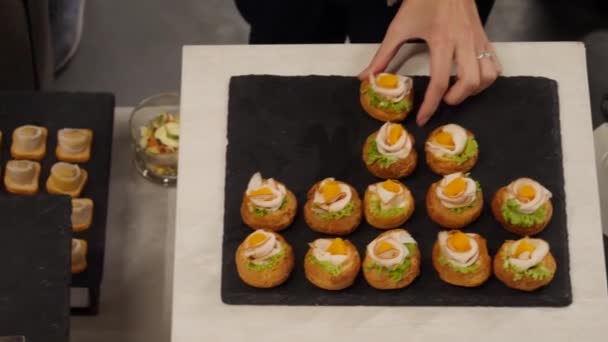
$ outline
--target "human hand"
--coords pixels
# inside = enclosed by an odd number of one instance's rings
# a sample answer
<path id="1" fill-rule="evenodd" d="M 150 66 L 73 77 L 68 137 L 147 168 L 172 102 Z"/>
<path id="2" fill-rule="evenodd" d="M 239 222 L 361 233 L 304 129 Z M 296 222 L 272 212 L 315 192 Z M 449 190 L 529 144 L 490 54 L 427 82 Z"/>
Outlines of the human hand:
<path id="1" fill-rule="evenodd" d="M 434 113 L 442 100 L 451 105 L 461 104 L 468 96 L 477 94 L 491 85 L 502 71 L 501 65 L 492 46 L 487 37 L 480 20 L 474 0 L 404 0 L 398 12 L 389 27 L 382 43 L 368 67 L 360 73 L 359 78 L 364 79 L 385 69 L 402 44 L 408 40 L 417 38 L 425 40 L 430 49 L 430 81 L 417 116 L 417 125 L 424 125 Z M 449 89 L 449 80 L 453 61 L 456 65 L 457 82 Z"/>

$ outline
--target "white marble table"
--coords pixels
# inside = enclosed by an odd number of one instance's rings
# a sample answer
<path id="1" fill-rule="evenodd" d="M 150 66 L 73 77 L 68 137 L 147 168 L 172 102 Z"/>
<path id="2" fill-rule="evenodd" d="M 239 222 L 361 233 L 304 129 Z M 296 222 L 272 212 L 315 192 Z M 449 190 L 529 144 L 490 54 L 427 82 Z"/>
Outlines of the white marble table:
<path id="1" fill-rule="evenodd" d="M 563 145 L 565 182 L 570 246 L 573 305 L 564 308 L 418 307 L 334 307 L 228 306 L 220 301 L 220 279 L 228 85 L 230 76 L 250 73 L 289 75 L 321 74 L 354 75 L 364 67 L 375 51 L 376 45 L 244 46 L 188 46 L 183 49 L 180 172 L 177 195 L 172 320 L 172 342 L 207 341 L 325 341 L 332 340 L 369 341 L 375 339 L 386 341 L 477 341 L 517 341 L 540 339 L 548 341 L 603 341 L 608 333 L 608 302 L 601 234 L 601 228 L 584 49 L 583 43 L 497 43 L 497 50 L 503 62 L 505 75 L 533 75 L 550 77 L 558 81 Z M 428 74 L 428 55 L 418 54 L 399 67 L 406 74 Z M 407 47 L 406 55 L 420 47 Z"/>

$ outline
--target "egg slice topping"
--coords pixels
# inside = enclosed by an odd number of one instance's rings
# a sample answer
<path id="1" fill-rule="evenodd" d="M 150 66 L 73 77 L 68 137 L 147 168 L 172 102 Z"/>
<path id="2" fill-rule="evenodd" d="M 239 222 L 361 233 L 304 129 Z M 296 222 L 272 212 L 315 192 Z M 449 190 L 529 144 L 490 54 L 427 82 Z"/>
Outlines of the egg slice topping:
<path id="1" fill-rule="evenodd" d="M 286 188 L 271 178 L 269 179 L 263 179 L 260 173 L 256 172 L 250 180 L 247 188 L 246 195 L 255 206 L 271 211 L 278 210 L 281 206 L 286 195 Z"/>
<path id="2" fill-rule="evenodd" d="M 519 206 L 519 212 L 526 214 L 530 214 L 534 212 L 547 202 L 552 196 L 551 192 L 535 181 L 529 178 L 520 178 L 510 184 L 507 189 L 507 198 L 515 200 Z"/>
<path id="3" fill-rule="evenodd" d="M 249 259 L 252 263 L 257 264 L 263 263 L 268 259 L 281 251 L 281 245 L 275 235 L 264 230 L 257 230 L 252 233 L 246 238 L 245 243 L 244 256 Z"/>
<path id="4" fill-rule="evenodd" d="M 476 199 L 477 186 L 474 180 L 460 172 L 455 173 L 444 176 L 444 177 L 436 188 L 436 194 L 443 206 L 447 208 L 456 208 L 465 207 L 473 203 Z"/>
<path id="5" fill-rule="evenodd" d="M 438 234 L 438 240 L 442 254 L 453 264 L 460 267 L 466 267 L 472 265 L 477 261 L 479 254 L 479 247 L 476 240 L 474 238 L 476 234 L 466 234 L 457 230 L 453 230 L 451 231 L 443 231 Z"/>
<path id="6" fill-rule="evenodd" d="M 436 156 L 441 157 L 447 155 L 458 155 L 464 151 L 468 138 L 466 130 L 461 126 L 454 124 L 447 124 L 433 134 L 427 142 L 427 145 L 430 151 Z"/>
<path id="7" fill-rule="evenodd" d="M 389 179 L 385 181 L 370 185 L 368 189 L 379 197 L 381 209 L 384 210 L 395 208 L 402 208 L 406 206 L 407 202 L 407 194 L 410 190 L 405 189 L 401 184 L 395 181 Z"/>
<path id="8" fill-rule="evenodd" d="M 369 83 L 374 92 L 393 102 L 398 102 L 404 99 L 410 93 L 413 86 L 413 82 L 411 78 L 405 76 L 386 73 L 381 73 L 375 76 L 370 74 L 369 78 Z"/>
<path id="9" fill-rule="evenodd" d="M 516 267 L 518 270 L 526 270 L 538 264 L 542 261 L 549 251 L 549 247 L 548 243 L 540 239 L 533 239 L 527 237 L 514 242 L 508 252 L 509 254 L 509 263 Z"/>
<path id="10" fill-rule="evenodd" d="M 317 260 L 322 261 L 330 262 L 334 265 L 340 265 L 344 263 L 348 258 L 349 254 L 348 249 L 344 240 L 340 238 L 333 239 L 318 239 L 312 242 L 310 245 L 313 255 Z"/>
<path id="11" fill-rule="evenodd" d="M 400 159 L 405 159 L 409 154 L 412 148 L 412 143 L 409 134 L 401 124 L 387 122 L 381 127 L 376 136 L 376 143 L 378 151 L 383 155 L 396 157 Z"/>
<path id="12" fill-rule="evenodd" d="M 318 185 L 314 194 L 313 203 L 315 203 L 316 207 L 326 211 L 335 212 L 341 210 L 351 201 L 352 197 L 351 189 L 347 184 L 337 181 L 333 178 L 326 178 Z"/>
<path id="13" fill-rule="evenodd" d="M 411 243 L 416 244 L 416 242 L 409 233 L 403 230 L 398 230 L 377 238 L 368 244 L 367 251 L 368 256 L 376 263 L 386 268 L 390 269 L 404 262 L 405 258 L 409 256 L 409 251 L 405 245 L 407 243 Z"/>

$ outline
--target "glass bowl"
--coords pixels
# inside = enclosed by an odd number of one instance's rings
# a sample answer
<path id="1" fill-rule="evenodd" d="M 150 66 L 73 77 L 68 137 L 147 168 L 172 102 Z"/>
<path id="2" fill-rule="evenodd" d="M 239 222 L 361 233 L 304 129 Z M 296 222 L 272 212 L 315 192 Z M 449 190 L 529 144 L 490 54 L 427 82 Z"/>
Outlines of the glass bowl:
<path id="1" fill-rule="evenodd" d="M 175 147 L 175 151 L 167 152 L 150 152 L 153 149 L 147 148 L 145 134 L 147 128 L 152 127 L 152 123 L 163 114 L 171 114 L 179 121 L 179 95 L 176 93 L 162 93 L 143 100 L 136 106 L 131 115 L 129 124 L 132 140 L 132 146 L 134 153 L 134 162 L 139 174 L 149 180 L 162 185 L 169 186 L 176 184 L 178 175 L 178 158 L 179 146 Z"/>

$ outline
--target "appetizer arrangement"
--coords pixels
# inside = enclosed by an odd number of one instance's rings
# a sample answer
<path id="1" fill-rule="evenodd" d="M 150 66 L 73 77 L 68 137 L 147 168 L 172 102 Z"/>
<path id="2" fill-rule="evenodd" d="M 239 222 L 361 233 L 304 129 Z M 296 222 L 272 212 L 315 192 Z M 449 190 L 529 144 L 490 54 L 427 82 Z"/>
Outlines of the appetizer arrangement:
<path id="1" fill-rule="evenodd" d="M 40 171 L 42 170 L 39 162 L 24 160 L 11 160 L 7 162 L 4 178 L 4 183 L 7 191 L 14 194 L 31 195 L 38 192 Z"/>
<path id="2" fill-rule="evenodd" d="M 321 233 L 344 236 L 352 233 L 360 224 L 362 213 L 362 208 L 361 201 L 356 190 L 351 185 L 338 181 L 333 178 L 326 178 L 312 187 L 308 192 L 307 201 L 304 207 L 304 217 L 306 222 L 312 230 Z"/>
<path id="3" fill-rule="evenodd" d="M 292 247 L 284 240 L 282 236 L 275 232 L 260 229 L 250 234 L 238 248 L 236 252 L 236 263 L 239 276 L 245 283 L 251 286 L 259 288 L 270 288 L 278 286 L 287 280 L 294 266 L 294 257 Z"/>
<path id="4" fill-rule="evenodd" d="M 440 175 L 445 175 L 457 172 L 466 172 L 473 168 L 477 161 L 479 152 L 477 142 L 474 136 L 471 132 L 460 126 L 455 124 L 447 124 L 436 129 L 431 133 L 425 145 L 426 161 L 430 169 L 434 172 Z"/>
<path id="5" fill-rule="evenodd" d="M 442 280 L 447 283 L 458 286 L 467 287 L 477 287 L 484 283 L 490 276 L 492 272 L 492 261 L 487 249 L 486 242 L 480 235 L 472 233 L 464 233 L 458 230 L 439 232 L 437 240 L 434 245 L 432 254 L 433 266 Z"/>
<path id="6" fill-rule="evenodd" d="M 318 239 L 309 244 L 310 248 L 306 254 L 304 262 L 304 269 L 306 277 L 311 283 L 320 288 L 327 290 L 342 290 L 352 285 L 360 269 L 360 257 L 356 248 L 350 241 L 339 238 L 331 239 Z"/>
<path id="7" fill-rule="evenodd" d="M 87 256 L 87 241 L 80 239 L 72 239 L 71 248 L 71 273 L 75 274 L 83 272 L 87 267 L 86 254 Z"/>
<path id="8" fill-rule="evenodd" d="M 415 200 L 411 191 L 401 180 L 415 171 L 418 159 L 414 138 L 399 121 L 404 120 L 413 107 L 413 80 L 405 76 L 381 73 L 361 82 L 360 103 L 369 116 L 385 122 L 362 143 L 362 159 L 370 175 L 380 179 L 365 187 L 362 204 L 356 188 L 346 182 L 330 177 L 320 180 L 309 189 L 302 209 L 304 221 L 312 231 L 325 235 L 312 241 L 292 241 L 297 250 L 307 242 L 309 247 L 302 261 L 306 280 L 318 288 L 331 291 L 343 290 L 353 285 L 360 271 L 370 287 L 379 290 L 406 290 L 420 276 L 423 257 L 417 241 L 415 227 L 409 231 L 402 227 L 414 214 Z M 523 291 L 533 291 L 549 284 L 557 271 L 557 265 L 546 241 L 529 237 L 541 233 L 550 222 L 553 212 L 551 192 L 536 181 L 529 178 L 520 178 L 497 190 L 491 202 L 491 210 L 497 222 L 496 226 L 486 229 L 503 229 L 523 237 L 518 241 L 506 240 L 493 257 L 489 252 L 486 239 L 482 235 L 465 230 L 479 218 L 485 208 L 481 184 L 469 174 L 479 158 L 479 146 L 474 134 L 458 124 L 451 123 L 438 127 L 430 132 L 424 144 L 426 162 L 430 170 L 442 177 L 428 187 L 424 203 L 428 217 L 437 225 L 438 231 L 429 259 L 440 280 L 453 286 L 471 288 L 480 287 L 494 276 L 507 287 Z M 296 195 L 286 185 L 272 178 L 262 178 L 261 172 L 255 172 L 245 188 L 240 209 L 242 221 L 255 231 L 249 234 L 236 250 L 236 271 L 243 282 L 255 288 L 270 288 L 286 283 L 297 264 L 292 247 L 278 232 L 290 228 L 299 209 Z M 370 226 L 383 231 L 365 246 L 356 246 L 346 238 L 360 226 L 362 215 Z M 79 216 L 86 209 L 78 209 L 73 222 L 87 221 Z M 146 130 L 145 141 L 156 135 L 153 130 Z M 66 177 L 76 177 L 76 168 L 72 173 Z M 366 252 L 361 262 L 359 251 Z"/>
<path id="9" fill-rule="evenodd" d="M 71 164 L 63 162 L 56 162 L 51 168 L 50 175 L 46 183 L 46 187 L 49 194 L 68 195 L 74 198 L 79 197 L 88 179 L 88 175 L 87 171 L 81 168 L 76 164 Z"/>
<path id="10" fill-rule="evenodd" d="M 514 289 L 526 291 L 533 291 L 550 283 L 554 276 L 557 267 L 556 262 L 549 249 L 549 244 L 545 241 L 541 239 L 534 239 L 525 237 L 516 241 L 508 240 L 502 245 L 494 258 L 494 273 L 497 278 L 507 286 Z"/>
<path id="11" fill-rule="evenodd" d="M 414 281 L 420 272 L 420 263 L 421 255 L 416 242 L 406 230 L 402 229 L 395 229 L 383 233 L 367 245 L 365 258 L 363 264 L 363 273 L 366 280 L 370 286 L 380 290 L 405 288 Z"/>
<path id="12" fill-rule="evenodd" d="M 256 172 L 251 178 L 244 194 L 240 212 L 244 223 L 254 229 L 265 229 L 273 231 L 279 231 L 285 229 L 293 222 L 297 209 L 297 201 L 295 195 L 290 191 L 281 183 L 272 179 L 263 179 L 260 173 Z"/>
<path id="13" fill-rule="evenodd" d="M 74 232 L 81 232 L 89 229 L 92 223 L 93 216 L 93 212 L 94 204 L 92 200 L 87 198 L 81 198 L 77 199 L 72 199 L 72 212 L 71 217 L 72 227 Z"/>
<path id="14" fill-rule="evenodd" d="M 360 101 L 363 108 L 371 117 L 381 121 L 403 121 L 413 108 L 413 80 L 409 77 L 387 73 L 381 73 L 377 75 L 370 75 L 369 79 L 362 82 L 360 89 Z"/>
<path id="15" fill-rule="evenodd" d="M 505 187 L 500 188 L 496 193 L 492 201 L 492 211 L 497 221 L 500 222 L 505 229 L 513 233 L 523 236 L 535 235 L 544 230 L 551 218 L 553 212 L 553 208 L 551 202 L 551 192 L 545 188 L 540 183 L 528 178 L 520 178 Z"/>
<path id="16" fill-rule="evenodd" d="M 92 199 L 79 198 L 88 180 L 88 172 L 75 163 L 84 163 L 90 160 L 93 131 L 89 129 L 63 128 L 57 131 L 57 146 L 55 155 L 58 160 L 51 168 L 49 177 L 46 182 L 46 189 L 49 194 L 66 195 L 73 197 L 71 219 L 73 232 L 78 233 L 89 229 L 92 223 L 94 205 Z M 45 127 L 30 125 L 22 125 L 13 131 L 10 151 L 13 159 L 8 161 L 4 171 L 3 182 L 7 192 L 18 195 L 34 195 L 40 192 L 39 188 L 41 169 L 40 161 L 46 157 L 48 131 Z M 82 273 L 86 268 L 87 241 L 80 239 L 72 239 L 72 273 Z M 0 141 L 3 136 L 0 132 Z"/>
<path id="17" fill-rule="evenodd" d="M 32 125 L 25 125 L 15 129 L 12 136 L 13 142 L 11 146 L 11 154 L 14 159 L 22 159 L 39 161 L 43 159 L 46 153 L 47 138 L 48 132 L 46 128 Z"/>
<path id="18" fill-rule="evenodd" d="M 92 130 L 86 129 L 80 129 L 66 128 L 58 131 L 58 144 L 56 150 L 56 155 L 59 161 L 74 163 L 81 163 L 86 162 L 90 159 L 92 138 L 93 134 Z"/>
<path id="19" fill-rule="evenodd" d="M 178 115 L 173 113 L 161 113 L 146 125 L 140 128 L 139 150 L 142 154 L 148 168 L 153 172 L 159 175 L 177 176 L 177 153 L 179 149 L 180 123 Z"/>
<path id="20" fill-rule="evenodd" d="M 363 160 L 369 171 L 376 177 L 385 179 L 392 178 L 402 178 L 409 175 L 415 170 L 417 163 L 417 152 L 413 149 L 414 141 L 414 137 L 406 131 L 402 124 L 386 122 L 377 132 L 371 134 L 366 141 L 363 150 Z"/>
<path id="21" fill-rule="evenodd" d="M 367 222 L 374 227 L 380 229 L 388 229 L 395 228 L 402 225 L 410 218 L 414 211 L 415 204 L 414 199 L 410 191 L 405 185 L 398 181 L 389 179 L 375 184 L 369 185 L 364 195 L 364 214 Z"/>
<path id="22" fill-rule="evenodd" d="M 483 206 L 483 198 L 480 184 L 467 175 L 459 172 L 444 176 L 442 180 L 431 185 L 426 197 L 426 206 L 429 217 L 436 223 L 443 227 L 456 229 L 464 227 L 476 220 L 481 214 Z"/>

